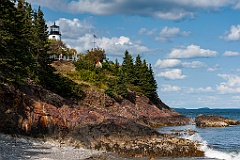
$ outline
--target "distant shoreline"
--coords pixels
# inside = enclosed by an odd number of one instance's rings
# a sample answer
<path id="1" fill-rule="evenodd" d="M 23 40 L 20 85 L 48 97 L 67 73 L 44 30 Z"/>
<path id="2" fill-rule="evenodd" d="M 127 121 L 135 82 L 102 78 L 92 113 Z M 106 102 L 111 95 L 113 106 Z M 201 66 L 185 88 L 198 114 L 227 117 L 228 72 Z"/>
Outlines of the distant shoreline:
<path id="1" fill-rule="evenodd" d="M 214 109 L 219 110 L 227 110 L 225 109 L 234 110 L 239 110 L 240 108 L 211 108 L 205 107 L 207 108 L 173 108 L 171 109 L 178 110 L 205 110 L 203 109 L 208 110 L 208 109 L 211 110 L 216 110 Z"/>

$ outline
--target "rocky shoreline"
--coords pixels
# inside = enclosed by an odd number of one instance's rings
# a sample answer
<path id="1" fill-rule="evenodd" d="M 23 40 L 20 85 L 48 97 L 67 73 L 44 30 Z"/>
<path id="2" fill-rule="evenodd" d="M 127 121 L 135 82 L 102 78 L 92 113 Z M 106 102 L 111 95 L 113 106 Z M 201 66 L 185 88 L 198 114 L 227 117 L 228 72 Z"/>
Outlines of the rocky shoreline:
<path id="1" fill-rule="evenodd" d="M 6 84 L 0 84 L 0 131 L 4 133 L 13 134 L 27 135 L 31 137 L 44 137 L 50 139 L 57 140 L 61 146 L 71 146 L 77 148 L 83 148 L 108 152 L 113 152 L 123 157 L 178 157 L 200 157 L 205 154 L 197 148 L 200 146 L 195 142 L 175 137 L 171 135 L 161 134 L 152 129 L 154 127 L 174 125 L 181 125 L 188 124 L 191 119 L 187 117 L 183 116 L 171 109 L 159 100 L 157 105 L 152 104 L 146 97 L 136 96 L 134 103 L 124 98 L 120 103 L 111 98 L 96 91 L 91 88 L 85 91 L 86 97 L 76 103 L 60 97 L 60 96 L 45 89 L 40 86 L 32 85 L 21 86 L 20 88 L 15 88 Z"/>

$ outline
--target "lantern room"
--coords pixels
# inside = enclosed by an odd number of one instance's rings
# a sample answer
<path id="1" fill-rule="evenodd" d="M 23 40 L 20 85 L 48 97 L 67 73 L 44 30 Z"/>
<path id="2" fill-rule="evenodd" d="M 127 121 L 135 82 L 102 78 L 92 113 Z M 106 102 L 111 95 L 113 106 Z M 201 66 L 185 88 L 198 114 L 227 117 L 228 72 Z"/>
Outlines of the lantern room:
<path id="1" fill-rule="evenodd" d="M 61 40 L 61 38 L 60 27 L 55 24 L 55 23 L 54 21 L 54 25 L 50 26 L 50 30 L 49 39 L 57 40 Z"/>

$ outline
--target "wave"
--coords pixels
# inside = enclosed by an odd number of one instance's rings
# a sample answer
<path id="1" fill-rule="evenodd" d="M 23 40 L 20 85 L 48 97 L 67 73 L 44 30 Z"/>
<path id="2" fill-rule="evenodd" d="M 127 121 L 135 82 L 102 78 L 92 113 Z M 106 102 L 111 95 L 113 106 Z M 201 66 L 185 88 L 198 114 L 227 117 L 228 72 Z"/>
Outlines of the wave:
<path id="1" fill-rule="evenodd" d="M 226 160 L 240 160 L 240 153 L 238 152 L 225 152 L 216 150 L 212 148 L 208 145 L 207 141 L 203 140 L 203 138 L 197 133 L 194 134 L 190 136 L 187 136 L 187 135 L 184 137 L 182 137 L 190 140 L 199 142 L 201 145 L 200 150 L 204 151 L 206 159 L 207 158 L 215 159 Z"/>

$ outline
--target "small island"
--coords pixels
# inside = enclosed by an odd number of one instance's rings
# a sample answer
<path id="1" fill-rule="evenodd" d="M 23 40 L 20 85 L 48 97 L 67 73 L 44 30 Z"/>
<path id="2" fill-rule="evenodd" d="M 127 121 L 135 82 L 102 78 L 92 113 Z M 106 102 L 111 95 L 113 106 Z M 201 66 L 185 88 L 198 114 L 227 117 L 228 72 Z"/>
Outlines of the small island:
<path id="1" fill-rule="evenodd" d="M 206 107 L 201 107 L 203 108 L 198 108 L 198 110 L 210 110 L 210 108 Z"/>

